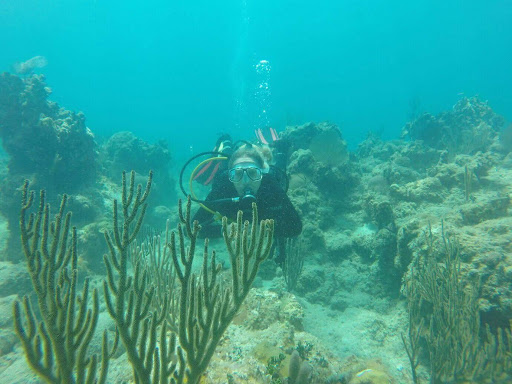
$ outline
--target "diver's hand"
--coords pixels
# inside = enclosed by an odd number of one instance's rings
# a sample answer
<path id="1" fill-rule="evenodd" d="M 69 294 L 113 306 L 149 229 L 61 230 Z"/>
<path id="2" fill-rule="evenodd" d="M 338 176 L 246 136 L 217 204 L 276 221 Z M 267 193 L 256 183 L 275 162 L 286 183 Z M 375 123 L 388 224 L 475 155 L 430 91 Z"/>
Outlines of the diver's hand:
<path id="1" fill-rule="evenodd" d="M 228 155 L 227 156 L 231 155 L 233 151 L 232 144 L 231 140 L 225 140 L 220 143 L 218 151 L 224 155 Z"/>
<path id="2" fill-rule="evenodd" d="M 222 134 L 218 139 L 214 148 L 214 151 L 219 152 L 226 155 L 230 155 L 231 154 L 233 150 L 232 149 L 233 146 L 231 136 L 228 134 Z"/>

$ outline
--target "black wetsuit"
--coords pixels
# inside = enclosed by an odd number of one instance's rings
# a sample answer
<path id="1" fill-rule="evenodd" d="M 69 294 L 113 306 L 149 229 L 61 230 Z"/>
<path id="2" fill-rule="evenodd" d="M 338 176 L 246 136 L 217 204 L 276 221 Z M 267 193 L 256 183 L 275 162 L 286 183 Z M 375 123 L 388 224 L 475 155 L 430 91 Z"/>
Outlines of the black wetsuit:
<path id="1" fill-rule="evenodd" d="M 268 174 L 263 174 L 261 184 L 256 196 L 256 202 L 258 210 L 258 216 L 259 220 L 266 219 L 274 219 L 274 236 L 277 240 L 285 238 L 298 236 L 302 230 L 302 222 L 297 212 L 271 170 Z M 244 219 L 250 219 L 252 212 L 250 207 L 243 204 L 229 201 L 215 204 L 215 200 L 233 198 L 238 196 L 237 192 L 232 182 L 229 181 L 227 172 L 225 171 L 218 175 L 213 182 L 212 189 L 206 198 L 205 205 L 214 210 L 231 219 L 236 219 L 237 212 L 240 210 L 244 211 Z M 192 219 L 198 221 L 202 227 L 200 234 L 201 237 L 205 237 L 214 238 L 221 237 L 221 222 L 213 220 L 213 214 L 200 207 Z"/>

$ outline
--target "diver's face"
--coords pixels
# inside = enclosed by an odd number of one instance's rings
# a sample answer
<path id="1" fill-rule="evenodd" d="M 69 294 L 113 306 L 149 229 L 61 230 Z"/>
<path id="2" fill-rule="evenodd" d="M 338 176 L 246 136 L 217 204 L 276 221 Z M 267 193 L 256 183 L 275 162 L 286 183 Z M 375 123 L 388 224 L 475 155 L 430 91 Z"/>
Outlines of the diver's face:
<path id="1" fill-rule="evenodd" d="M 254 160 L 249 157 L 242 157 L 234 161 L 232 168 L 229 171 L 229 179 L 233 184 L 239 196 L 244 196 L 249 189 L 255 196 L 261 184 L 262 175 L 262 171 L 254 161 Z"/>

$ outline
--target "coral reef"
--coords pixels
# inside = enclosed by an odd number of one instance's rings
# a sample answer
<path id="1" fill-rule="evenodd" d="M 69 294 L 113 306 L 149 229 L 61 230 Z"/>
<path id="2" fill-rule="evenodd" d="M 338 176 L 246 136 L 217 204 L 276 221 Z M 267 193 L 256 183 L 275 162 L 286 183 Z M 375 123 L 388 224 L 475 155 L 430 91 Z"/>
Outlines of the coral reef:
<path id="1" fill-rule="evenodd" d="M 0 78 L 0 139 L 8 157 L 8 173 L 2 181 L 2 187 L 0 191 L 0 212 L 6 216 L 11 233 L 7 252 L 10 259 L 19 260 L 20 250 L 18 243 L 19 234 L 17 225 L 18 219 L 16 191 L 25 179 L 30 179 L 32 187 L 47 190 L 52 199 L 59 193 L 76 193 L 93 184 L 97 172 L 96 153 L 97 149 L 92 132 L 85 126 L 85 116 L 81 113 L 75 113 L 59 107 L 57 103 L 48 100 L 51 91 L 46 85 L 43 75 L 33 75 L 24 79 L 8 73 L 1 73 Z M 58 204 L 58 200 L 51 200 L 50 204 Z"/>
<path id="2" fill-rule="evenodd" d="M 388 311 L 393 305 L 390 299 L 399 297 L 399 289 L 411 263 L 421 255 L 424 228 L 430 223 L 438 223 L 443 218 L 448 229 L 460 241 L 461 282 L 465 284 L 479 276 L 482 286 L 479 292 L 478 311 L 481 321 L 480 331 L 484 334 L 486 325 L 492 330 L 507 327 L 512 316 L 512 293 L 510 286 L 512 260 L 509 256 L 512 233 L 510 229 L 510 199 L 512 175 L 505 151 L 497 142 L 498 133 L 504 121 L 488 105 L 474 98 L 460 100 L 452 111 L 428 117 L 433 125 L 421 125 L 422 116 L 407 125 L 410 141 L 397 140 L 385 142 L 372 134 L 359 146 L 358 151 L 340 166 L 349 168 L 348 173 L 356 176 L 357 182 L 352 182 L 341 198 L 344 206 L 339 210 L 319 180 L 329 174 L 312 153 L 304 136 L 315 134 L 314 124 L 286 129 L 292 142 L 294 129 L 298 131 L 296 139 L 305 145 L 296 144 L 290 155 L 290 194 L 304 216 L 309 218 L 303 232 L 305 243 L 309 245 L 303 273 L 298 280 L 296 291 L 311 302 L 320 303 L 340 312 L 355 307 L 382 312 Z M 441 226 L 433 224 L 433 232 L 438 233 Z M 419 369 L 423 378 L 429 376 L 423 369 Z M 421 364 L 429 365 L 428 360 L 423 358 Z M 301 128 L 309 133 L 300 135 Z"/>
<path id="3" fill-rule="evenodd" d="M 145 174 L 152 168 L 158 179 L 154 184 L 151 200 L 152 210 L 148 212 L 147 223 L 160 228 L 171 214 L 169 207 L 176 203 L 175 183 L 169 173 L 170 153 L 164 141 L 151 145 L 126 132 L 118 133 L 101 146 L 96 143 L 93 133 L 86 125 L 84 113 L 70 111 L 49 100 L 51 89 L 46 85 L 44 75 L 31 75 L 24 78 L 3 72 L 0 76 L 0 142 L 6 156 L 1 158 L 1 164 L 7 160 L 7 169 L 1 168 L 2 184 L 0 190 L 0 213 L 6 217 L 10 234 L 6 251 L 1 258 L 5 260 L 21 261 L 21 251 L 19 244 L 17 188 L 28 178 L 33 188 L 47 190 L 50 204 L 58 204 L 58 194 L 67 193 L 69 208 L 75 212 L 82 255 L 95 269 L 101 269 L 98 248 L 88 249 L 89 245 L 102 243 L 102 233 L 98 229 L 98 223 L 108 221 L 108 202 L 116 192 L 114 177 L 124 169 L 135 169 Z"/>
<path id="4" fill-rule="evenodd" d="M 509 123 L 500 133 L 499 140 L 500 138 L 501 149 L 505 154 L 510 153 L 512 150 L 512 123 Z"/>
<path id="5" fill-rule="evenodd" d="M 505 355 L 503 347 L 512 313 L 512 229 L 510 198 L 512 191 L 512 157 L 501 117 L 477 98 L 463 98 L 449 111 L 435 115 L 421 114 L 403 128 L 405 140 L 384 141 L 372 133 L 350 154 L 339 128 L 329 123 L 311 123 L 288 127 L 281 137 L 288 145 L 289 195 L 304 220 L 301 255 L 294 268 L 282 271 L 269 260 L 256 281 L 260 288 L 251 291 L 212 352 L 207 355 L 208 369 L 192 377 L 204 383 L 269 383 L 285 380 L 295 346 L 314 344 L 314 348 L 304 359 L 311 368 L 311 383 L 426 382 L 432 380 L 452 380 L 450 370 L 435 364 L 449 356 L 426 346 L 467 334 L 468 328 L 479 334 L 482 351 L 499 350 Z M 169 151 L 164 143 L 148 144 L 125 131 L 94 147 L 96 164 L 95 187 L 83 185 L 69 195 L 68 204 L 78 215 L 77 240 L 85 259 L 77 258 L 78 269 L 101 267 L 98 256 L 105 247 L 102 231 L 113 220 L 105 212 L 113 199 L 123 199 L 112 180 L 119 171 L 130 166 L 142 173 L 155 169 L 145 222 L 158 229 L 149 229 L 139 249 L 132 243 L 127 262 L 127 276 L 134 274 L 126 288 L 125 310 L 134 312 L 138 303 L 142 310 L 138 331 L 146 331 L 147 343 L 136 350 L 146 372 L 158 361 L 171 368 L 165 375 L 183 376 L 188 354 L 199 361 L 201 352 L 176 348 L 181 343 L 191 345 L 191 341 L 179 336 L 179 319 L 162 310 L 179 306 L 180 301 L 203 303 L 207 295 L 182 298 L 179 279 L 163 279 L 165 289 L 153 292 L 153 301 L 145 308 L 156 281 L 162 280 L 162 270 L 172 275 L 176 264 L 186 276 L 190 243 L 186 234 L 194 233 L 194 225 L 182 223 L 175 237 L 177 263 L 173 260 L 169 228 L 164 241 L 158 230 L 170 215 L 174 199 L 174 180 L 168 175 Z M 78 115 L 58 110 L 47 98 L 42 78 L 3 75 L 0 91 L 0 133 L 18 125 L 37 127 L 35 135 L 51 132 L 57 127 L 83 126 Z M 407 306 L 403 295 L 429 253 L 424 234 L 430 223 L 433 238 L 444 233 L 457 240 L 457 277 L 434 294 L 442 296 L 451 288 L 464 292 L 472 284 L 478 288 L 473 302 L 461 293 L 458 301 L 441 296 L 437 307 L 424 296 L 422 307 Z M 19 215 L 11 197 L 24 179 L 53 181 L 38 169 L 37 159 L 52 165 L 59 132 L 46 142 L 51 153 L 25 150 L 23 158 L 13 160 L 10 152 L 19 150 L 4 135 L 0 135 L 7 154 L 0 162 L 9 162 L 9 171 L 0 169 L 2 180 L 2 223 L 8 222 L 13 234 Z M 438 332 L 427 340 L 434 308 L 444 306 L 468 307 L 458 313 L 470 320 L 457 320 L 460 330 L 450 329 L 450 337 Z M 230 287 L 232 280 L 229 271 L 230 251 L 220 252 L 195 279 Z M 128 340 L 110 360 L 109 383 L 131 380 L 128 351 L 135 342 Z M 12 334 L 0 332 L 0 372 L 15 370 L 16 364 L 6 367 L 21 350 L 12 340 Z M 110 289 L 115 314 L 121 261 L 110 260 L 109 274 L 114 277 Z M 13 287 L 0 283 L 0 307 L 12 300 Z M 155 342 L 166 350 L 166 357 L 148 354 Z M 443 265 L 443 252 L 434 252 L 437 263 L 429 264 L 429 272 Z M 10 282 L 20 277 L 18 269 L 0 267 L 0 272 L 11 273 Z M 90 352 L 101 353 L 101 337 L 91 341 Z M 185 333 L 212 336 L 187 323 Z M 469 349 L 462 353 L 457 345 L 444 348 L 469 359 Z M 506 364 L 499 361 L 494 365 L 497 382 Z M 436 308 L 438 329 L 448 315 Z M 19 282 L 20 291 L 27 291 L 27 276 Z M 274 377 L 267 372 L 270 358 L 275 365 Z M 113 322 L 103 326 L 115 335 Z M 410 316 L 419 320 L 408 330 Z M 160 340 L 164 323 L 168 337 Z M 460 372 L 460 360 L 450 357 Z M 68 192 L 51 185 L 49 191 Z M 99 281 L 92 279 L 90 287 L 98 287 Z M 223 238 L 209 244 L 222 245 Z M 19 110 L 28 120 L 20 121 Z M 445 281 L 442 272 L 435 279 Z M 199 311 L 189 315 L 200 319 Z M 441 376 L 430 369 L 434 365 Z M 114 246 L 117 257 L 122 253 Z"/>
<path id="6" fill-rule="evenodd" d="M 327 123 L 314 124 L 310 123 L 299 126 L 287 127 L 281 138 L 289 142 L 289 162 L 288 171 L 290 175 L 289 195 L 296 208 L 300 211 L 305 223 L 303 232 L 306 246 L 304 252 L 315 250 L 320 252 L 324 247 L 330 236 L 326 231 L 334 228 L 333 213 L 346 213 L 355 209 L 351 197 L 359 183 L 360 177 L 358 166 L 350 160 L 345 142 L 342 138 L 339 128 L 335 125 Z"/>
<path id="7" fill-rule="evenodd" d="M 288 384 L 308 384 L 311 382 L 312 370 L 311 365 L 304 361 L 302 361 L 296 349 L 292 354 L 290 359 L 288 377 Z"/>
<path id="8" fill-rule="evenodd" d="M 483 102 L 475 96 L 470 98 L 464 97 L 460 99 L 450 112 L 441 112 L 437 117 L 426 112 L 405 126 L 402 131 L 402 137 L 409 137 L 414 140 L 422 140 L 430 147 L 447 150 L 451 155 L 458 154 L 474 154 L 478 151 L 484 152 L 489 150 L 496 140 L 501 129 L 504 124 L 504 119 L 495 113 L 487 102 Z"/>
<path id="9" fill-rule="evenodd" d="M 100 163 L 102 164 L 104 173 L 113 183 L 123 171 L 127 169 L 134 170 L 137 174 L 143 175 L 151 171 L 155 175 L 152 187 L 152 192 L 149 199 L 149 204 L 151 209 L 146 218 L 146 223 L 155 228 L 161 228 L 165 226 L 165 222 L 173 213 L 170 208 L 176 204 L 177 198 L 175 190 L 175 181 L 169 173 L 171 157 L 166 141 L 160 141 L 154 144 L 150 144 L 136 137 L 132 132 L 117 132 L 109 138 L 100 148 Z"/>
<path id="10" fill-rule="evenodd" d="M 33 175 L 37 178 L 33 181 L 39 187 L 47 189 L 49 193 L 75 192 L 94 181 L 96 169 L 96 147 L 92 132 L 86 127 L 84 113 L 75 113 L 59 107 L 57 103 L 46 100 L 52 91 L 46 86 L 44 75 L 34 75 L 23 80 L 16 76 L 4 72 L 0 76 L 0 135 L 3 147 L 9 156 L 9 175 L 21 174 L 26 176 Z"/>
<path id="11" fill-rule="evenodd" d="M 282 135 L 282 140 L 289 142 L 290 157 L 288 171 L 293 174 L 304 179 L 303 189 L 313 185 L 318 189 L 320 196 L 334 203 L 344 202 L 344 198 L 358 182 L 358 177 L 349 162 L 349 157 L 345 142 L 342 137 L 339 129 L 336 125 L 325 123 L 316 124 L 309 123 L 298 127 L 288 127 Z M 299 205 L 305 206 L 306 201 Z"/>

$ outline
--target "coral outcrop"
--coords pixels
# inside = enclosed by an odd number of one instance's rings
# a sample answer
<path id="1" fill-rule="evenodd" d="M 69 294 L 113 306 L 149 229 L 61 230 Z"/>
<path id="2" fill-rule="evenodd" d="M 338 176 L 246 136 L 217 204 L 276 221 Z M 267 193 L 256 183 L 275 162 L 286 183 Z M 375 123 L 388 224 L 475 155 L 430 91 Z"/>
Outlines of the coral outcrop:
<path id="1" fill-rule="evenodd" d="M 421 140 L 427 145 L 434 148 L 447 150 L 451 155 L 460 154 L 474 154 L 478 151 L 487 152 L 495 142 L 504 123 L 503 117 L 496 114 L 488 104 L 480 100 L 478 96 L 461 98 L 455 105 L 452 111 L 443 112 L 436 116 L 428 113 L 423 114 L 413 121 L 406 124 L 402 131 L 402 137 L 409 137 L 414 140 Z"/>
<path id="2" fill-rule="evenodd" d="M 327 123 L 314 124 L 310 123 L 295 127 L 288 127 L 282 136 L 282 140 L 289 142 L 290 156 L 288 170 L 294 176 L 297 189 L 307 189 L 309 185 L 316 187 L 321 198 L 326 199 L 328 203 L 337 204 L 346 201 L 345 198 L 358 182 L 358 176 L 350 162 L 346 142 L 342 137 L 341 132 L 336 125 Z M 299 179 L 304 180 L 300 186 Z"/>
<path id="3" fill-rule="evenodd" d="M 280 139 L 288 143 L 289 196 L 304 220 L 303 240 L 304 266 L 290 293 L 286 292 L 283 274 L 269 260 L 259 283 L 264 289 L 253 290 L 220 341 L 202 382 L 267 383 L 285 378 L 293 350 L 310 343 L 316 345 L 305 361 L 312 367 L 312 383 L 410 382 L 416 380 L 427 382 L 434 374 L 429 371 L 431 357 L 424 353 L 413 357 L 416 373 L 412 378 L 400 333 L 407 334 L 408 312 L 401 293 L 414 274 L 411 267 L 424 260 L 428 246 L 425 232 L 441 238 L 443 233 L 458 242 L 457 289 L 467 289 L 475 282 L 479 282 L 478 301 L 471 302 L 481 322 L 478 334 L 488 340 L 507 327 L 512 316 L 512 247 L 511 217 L 512 163 L 506 130 L 499 134 L 504 122 L 487 104 L 476 98 L 461 98 L 452 110 L 435 115 L 425 114 L 405 125 L 402 140 L 384 141 L 374 134 L 368 135 L 355 152 L 350 153 L 339 127 L 329 123 L 312 123 L 287 127 Z M 144 173 L 154 168 L 155 178 L 148 202 L 156 208 L 145 215 L 158 230 L 169 213 L 174 197 L 174 180 L 168 174 L 170 155 L 165 143 L 148 144 L 128 132 L 120 132 L 98 147 L 97 188 L 84 188 L 70 195 L 69 203 L 80 216 L 78 238 L 91 267 L 98 265 L 103 240 L 100 236 L 106 224 L 105 203 L 120 197 L 112 181 L 120 170 L 130 166 Z M 9 172 L 1 185 L 4 196 L 13 195 L 25 173 L 35 181 L 40 180 L 37 157 L 47 164 L 57 164 L 52 171 L 58 174 L 60 160 L 54 156 L 67 130 L 80 131 L 80 116 L 58 110 L 47 99 L 48 93 L 40 77 L 30 77 L 24 80 L 3 74 L 0 92 L 0 133 L 11 132 L 15 125 L 36 127 L 36 135 L 56 131 L 53 138 L 44 138 L 52 154 L 24 151 L 27 161 L 10 157 L 21 143 L 1 137 L 9 157 Z M 115 377 L 125 381 L 128 364 L 115 358 L 111 363 Z M 0 343 L 0 350 L 13 351 L 12 335 L 6 335 L 6 344 Z M 16 205 L 2 197 L 3 212 Z M 229 256 L 219 253 L 218 258 L 228 260 Z M 430 308 L 422 308 L 421 315 L 429 313 Z M 8 221 L 17 223 L 17 213 Z M 4 285 L 6 296 L 13 291 Z M 187 250 L 178 247 L 179 252 L 186 255 Z M 226 277 L 219 265 L 219 276 Z M 443 259 L 437 254 L 434 263 Z M 308 333 L 313 329 L 317 338 Z M 329 345 L 332 353 L 321 344 Z"/>
<path id="4" fill-rule="evenodd" d="M 137 174 L 142 175 L 152 171 L 155 176 L 155 180 L 152 186 L 152 193 L 149 199 L 151 209 L 147 216 L 146 223 L 155 228 L 161 228 L 165 226 L 165 222 L 173 213 L 170 208 L 176 204 L 177 198 L 175 190 L 175 181 L 170 174 L 171 156 L 170 151 L 165 141 L 160 141 L 154 144 L 150 144 L 135 136 L 132 132 L 125 131 L 116 133 L 109 138 L 100 148 L 100 161 L 106 176 L 114 183 L 119 174 L 128 169 L 134 170 Z"/>
<path id="5" fill-rule="evenodd" d="M 460 256 L 464 272 L 461 278 L 467 283 L 475 275 L 480 277 L 483 285 L 480 295 L 480 310 L 482 321 L 493 328 L 506 326 L 512 315 L 512 293 L 509 286 L 512 260 L 509 256 L 512 237 L 509 224 L 512 173 L 505 152 L 497 144 L 498 134 L 503 125 L 503 118 L 495 113 L 488 104 L 475 97 L 461 99 L 452 110 L 435 116 L 425 115 L 405 126 L 404 135 L 414 140 L 381 141 L 376 135 L 369 135 L 354 154 L 328 166 L 316 157 L 310 147 L 311 140 L 330 126 L 310 124 L 288 128 L 284 136 L 293 143 L 290 155 L 290 195 L 308 221 L 303 232 L 305 243 L 310 245 L 303 272 L 295 289 L 311 301 L 319 302 L 341 311 L 354 306 L 384 310 L 390 297 L 398 298 L 401 282 L 411 262 L 422 248 L 423 233 L 430 223 L 437 232 L 443 219 L 448 232 L 460 242 Z M 344 178 L 343 187 L 338 188 L 338 177 L 332 171 Z M 338 141 L 338 148 L 342 153 L 347 149 Z M 341 192 L 337 195 L 330 193 L 334 188 Z"/>
<path id="6" fill-rule="evenodd" d="M 92 133 L 85 124 L 85 117 L 83 113 L 75 113 L 60 107 L 57 103 L 47 100 L 51 92 L 42 75 L 33 75 L 24 79 L 8 73 L 1 73 L 0 78 L 0 139 L 3 147 L 8 156 L 8 173 L 2 181 L 0 192 L 0 211 L 7 219 L 11 233 L 7 253 L 9 259 L 20 260 L 18 240 L 19 236 L 17 221 L 18 217 L 16 191 L 25 179 L 30 179 L 33 187 L 46 189 L 52 197 L 64 193 L 77 193 L 92 185 L 97 175 L 97 147 Z"/>
<path id="7" fill-rule="evenodd" d="M 42 75 L 34 75 L 25 79 L 3 72 L 0 76 L 0 135 L 3 147 L 9 156 L 9 174 L 12 176 L 21 174 L 27 176 L 33 175 L 38 186 L 54 191 L 65 192 L 74 192 L 94 181 L 97 166 L 96 159 L 96 146 L 92 132 L 86 127 L 84 114 L 70 111 L 60 107 L 57 103 L 47 100 L 51 92 Z"/>
<path id="8" fill-rule="evenodd" d="M 168 208 L 176 203 L 175 182 L 169 174 L 170 153 L 164 141 L 154 144 L 147 143 L 128 132 L 119 132 L 100 146 L 96 143 L 93 133 L 86 125 L 85 115 L 81 112 L 70 111 L 49 100 L 51 89 L 47 86 L 43 75 L 30 75 L 24 78 L 3 72 L 0 76 L 0 142 L 5 153 L 1 161 L 7 161 L 7 170 L 1 169 L 2 182 L 0 186 L 0 213 L 6 218 L 10 234 L 5 254 L 0 258 L 21 261 L 19 242 L 17 189 L 28 178 L 34 188 L 47 190 L 51 204 L 58 204 L 58 195 L 64 193 L 69 195 L 69 205 L 76 215 L 74 222 L 79 228 L 79 241 L 90 266 L 98 268 L 101 251 L 87 247 L 102 243 L 101 225 L 109 214 L 107 203 L 115 193 L 116 176 L 123 170 L 134 169 L 143 174 L 147 174 L 151 168 L 158 179 L 153 186 L 152 209 L 147 216 L 147 223 L 156 227 L 163 227 L 172 210 Z M 82 242 L 87 238 L 88 244 Z"/>

